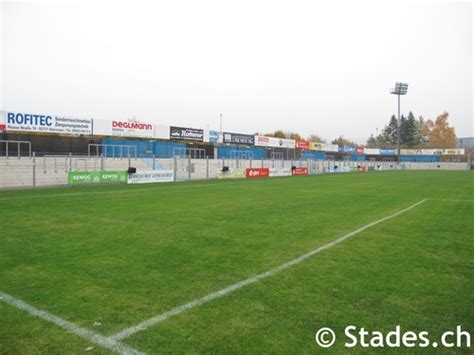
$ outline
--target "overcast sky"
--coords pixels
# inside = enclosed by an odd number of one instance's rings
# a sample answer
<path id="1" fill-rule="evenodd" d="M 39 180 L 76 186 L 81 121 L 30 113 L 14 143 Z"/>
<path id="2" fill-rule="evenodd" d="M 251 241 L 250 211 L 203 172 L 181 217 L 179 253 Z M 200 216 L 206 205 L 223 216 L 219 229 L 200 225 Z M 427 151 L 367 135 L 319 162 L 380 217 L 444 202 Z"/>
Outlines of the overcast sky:
<path id="1" fill-rule="evenodd" d="M 315 132 L 330 140 L 340 135 L 361 143 L 377 129 L 382 129 L 396 109 L 396 97 L 388 93 L 396 81 L 409 82 L 408 96 L 402 98 L 402 113 L 412 110 L 418 117 L 433 118 L 447 110 L 458 136 L 473 136 L 472 43 L 472 3 L 431 3 L 335 1 L 240 1 L 175 0 L 148 2 L 130 1 L 126 2 L 2 3 L 1 30 L 1 107 L 7 110 L 37 113 L 49 113 L 110 119 L 121 119 L 133 116 L 141 120 L 170 125 L 219 129 L 219 113 L 223 114 L 224 130 L 246 133 L 269 132 L 278 129 L 295 131 L 305 136 Z"/>

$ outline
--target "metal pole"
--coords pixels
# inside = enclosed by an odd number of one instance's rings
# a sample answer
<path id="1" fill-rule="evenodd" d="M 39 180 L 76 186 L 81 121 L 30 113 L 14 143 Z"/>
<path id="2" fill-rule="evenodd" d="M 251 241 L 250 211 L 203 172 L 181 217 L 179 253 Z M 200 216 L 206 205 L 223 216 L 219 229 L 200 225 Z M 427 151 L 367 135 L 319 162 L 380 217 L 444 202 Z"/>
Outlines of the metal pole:
<path id="1" fill-rule="evenodd" d="M 33 172 L 32 170 L 33 175 L 32 179 L 33 189 L 36 185 L 36 165 L 35 152 L 33 152 Z"/>
<path id="2" fill-rule="evenodd" d="M 397 129 L 397 151 L 398 161 L 400 164 L 400 94 L 396 96 L 398 96 L 398 112 Z"/>
<path id="3" fill-rule="evenodd" d="M 191 155 L 189 155 L 188 160 L 188 180 L 191 180 Z"/>
<path id="4" fill-rule="evenodd" d="M 18 159 L 20 159 L 20 142 L 18 142 L 17 145 L 17 151 Z"/>
<path id="5" fill-rule="evenodd" d="M 153 161 L 153 170 L 156 170 L 156 159 L 155 161 L 156 158 L 154 154 L 152 155 Z"/>
<path id="6" fill-rule="evenodd" d="M 206 156 L 206 179 L 209 179 L 209 156 Z"/>
<path id="7" fill-rule="evenodd" d="M 177 179 L 177 163 L 176 156 L 174 156 L 173 159 L 173 171 L 174 181 L 178 180 Z"/>

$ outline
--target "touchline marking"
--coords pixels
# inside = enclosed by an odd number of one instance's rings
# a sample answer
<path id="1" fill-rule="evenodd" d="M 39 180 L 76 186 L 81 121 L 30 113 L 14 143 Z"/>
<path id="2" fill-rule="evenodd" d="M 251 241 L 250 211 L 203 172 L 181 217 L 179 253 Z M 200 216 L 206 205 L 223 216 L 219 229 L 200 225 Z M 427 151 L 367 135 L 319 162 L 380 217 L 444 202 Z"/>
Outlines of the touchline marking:
<path id="1" fill-rule="evenodd" d="M 331 242 L 309 252 L 304 254 L 299 257 L 268 271 L 238 282 L 223 289 L 174 308 L 161 314 L 144 321 L 134 326 L 124 329 L 109 338 L 118 341 L 126 338 L 138 332 L 146 329 L 156 324 L 164 321 L 171 317 L 179 314 L 208 302 L 212 300 L 226 295 L 241 288 L 271 276 L 292 266 L 300 263 L 310 257 L 334 246 L 359 233 L 371 227 L 400 215 L 424 203 L 428 199 L 424 199 L 402 210 L 363 226 L 343 236 L 338 238 Z"/>
<path id="2" fill-rule="evenodd" d="M 474 202 L 474 200 L 464 199 L 438 199 L 432 198 L 429 200 L 435 201 L 439 201 L 456 202 L 472 202 L 470 203 Z"/>
<path id="3" fill-rule="evenodd" d="M 45 311 L 40 310 L 10 295 L 0 291 L 0 301 L 22 310 L 35 317 L 40 318 L 56 325 L 89 341 L 109 350 L 125 355 L 144 354 L 136 350 L 115 340 L 109 338 L 82 327 Z"/>

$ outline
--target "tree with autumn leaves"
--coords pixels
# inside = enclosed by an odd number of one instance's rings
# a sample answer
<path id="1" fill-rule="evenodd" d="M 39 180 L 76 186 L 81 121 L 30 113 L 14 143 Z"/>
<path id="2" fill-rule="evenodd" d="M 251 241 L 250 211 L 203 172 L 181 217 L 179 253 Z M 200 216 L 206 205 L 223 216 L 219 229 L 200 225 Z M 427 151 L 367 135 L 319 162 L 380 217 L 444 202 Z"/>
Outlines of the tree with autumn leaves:
<path id="1" fill-rule="evenodd" d="M 426 121 L 420 116 L 417 120 L 411 111 L 406 118 L 403 114 L 400 120 L 400 143 L 402 147 L 411 148 L 452 148 L 456 147 L 456 137 L 454 127 L 450 127 L 448 122 L 449 114 L 445 112 L 437 117 L 434 121 L 430 119 Z M 377 137 L 371 136 L 367 142 L 367 147 L 395 147 L 397 143 L 397 119 L 393 114 L 388 124 Z"/>

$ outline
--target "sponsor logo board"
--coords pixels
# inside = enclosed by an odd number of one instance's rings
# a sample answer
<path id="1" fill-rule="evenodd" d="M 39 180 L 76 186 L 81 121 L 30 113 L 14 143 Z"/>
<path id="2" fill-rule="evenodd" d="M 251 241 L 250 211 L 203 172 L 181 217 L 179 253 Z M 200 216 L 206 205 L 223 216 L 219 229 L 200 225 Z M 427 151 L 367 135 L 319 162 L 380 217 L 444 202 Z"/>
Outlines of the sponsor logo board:
<path id="1" fill-rule="evenodd" d="M 72 185 L 85 184 L 113 183 L 127 183 L 127 172 L 123 171 L 94 171 L 92 172 L 69 172 L 68 177 L 68 184 Z"/>
<path id="2" fill-rule="evenodd" d="M 90 135 L 92 132 L 92 128 L 93 122 L 92 118 L 80 118 L 43 114 L 16 112 L 5 111 L 5 129 L 9 131 L 17 131 L 35 133 L 53 133 L 71 135 Z"/>
<path id="3" fill-rule="evenodd" d="M 220 179 L 227 179 L 240 178 L 244 178 L 246 177 L 246 173 L 245 169 L 231 169 L 231 170 L 224 172 L 220 171 L 219 173 L 218 171 L 217 178 Z"/>
<path id="4" fill-rule="evenodd" d="M 223 143 L 235 144 L 254 145 L 255 143 L 255 136 L 251 135 L 235 133 L 225 132 L 223 134 Z"/>
<path id="5" fill-rule="evenodd" d="M 153 170 L 151 171 L 142 171 L 129 175 L 127 183 L 130 184 L 156 183 L 163 182 L 170 182 L 174 181 L 174 175 L 173 170 Z"/>
<path id="6" fill-rule="evenodd" d="M 265 178 L 270 176 L 270 169 L 268 168 L 247 168 L 245 172 L 246 179 L 247 178 Z"/>
<path id="7" fill-rule="evenodd" d="M 308 168 L 306 167 L 296 167 L 292 169 L 292 175 L 308 175 Z"/>
<path id="8" fill-rule="evenodd" d="M 278 138 L 272 137 L 260 136 L 256 136 L 254 137 L 255 141 L 255 146 L 272 147 L 291 148 L 295 148 L 295 140 Z"/>
<path id="9" fill-rule="evenodd" d="M 310 148 L 310 142 L 297 140 L 296 143 L 296 148 L 309 150 Z"/>
<path id="10" fill-rule="evenodd" d="M 170 133 L 169 138 L 175 140 L 201 141 L 201 143 L 204 139 L 204 131 L 201 129 L 187 128 L 171 126 L 170 129 Z"/>
<path id="11" fill-rule="evenodd" d="M 270 168 L 270 172 L 269 175 L 270 177 L 287 176 L 291 176 L 292 174 L 292 172 L 290 168 Z"/>

